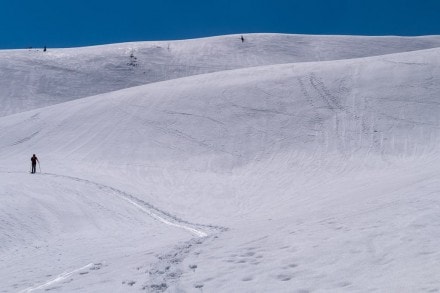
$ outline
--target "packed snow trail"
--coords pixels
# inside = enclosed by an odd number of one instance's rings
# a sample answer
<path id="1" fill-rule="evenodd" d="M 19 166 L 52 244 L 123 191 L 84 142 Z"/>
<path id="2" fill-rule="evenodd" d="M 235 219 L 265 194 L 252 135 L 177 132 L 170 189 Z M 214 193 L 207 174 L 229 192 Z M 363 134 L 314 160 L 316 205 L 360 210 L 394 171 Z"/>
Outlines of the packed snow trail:
<path id="1" fill-rule="evenodd" d="M 161 210 L 146 202 L 136 197 L 121 190 L 102 184 L 85 179 L 64 175 L 58 174 L 37 172 L 36 175 L 43 175 L 69 179 L 78 182 L 94 185 L 101 190 L 108 191 L 116 195 L 122 199 L 128 202 L 147 214 L 154 219 L 164 224 L 181 229 L 185 230 L 198 237 L 207 237 L 208 233 L 193 227 L 203 227 L 218 232 L 227 230 L 227 228 L 213 225 L 195 224 L 189 222 L 181 219 Z M 26 173 L 16 172 L 0 171 L 0 173 L 17 174 L 24 174 Z"/>
<path id="2" fill-rule="evenodd" d="M 208 234 L 202 231 L 183 225 L 171 222 L 159 216 L 142 206 L 128 198 L 124 197 L 125 200 L 136 206 L 141 210 L 147 213 L 153 218 L 167 225 L 175 227 L 186 230 L 197 236 L 202 238 L 208 236 Z"/>
<path id="3" fill-rule="evenodd" d="M 144 233 L 151 230 L 152 223 L 145 223 L 143 228 L 140 221 L 144 217 L 135 214 L 145 214 L 154 221 L 163 226 L 159 231 L 166 234 L 164 227 L 169 226 L 204 239 L 209 235 L 198 227 L 203 226 L 211 231 L 219 231 L 219 227 L 191 224 L 158 209 L 118 189 L 84 179 L 56 174 L 40 173 L 31 175 L 23 172 L 2 171 L 0 176 L 11 178 L 21 177 L 22 186 L 18 187 L 11 180 L 0 189 L 2 196 L 0 203 L 2 225 L 0 227 L 2 259 L 4 267 L 0 265 L 0 274 L 9 269 L 11 263 L 20 263 L 31 259 L 35 262 L 26 266 L 30 269 L 35 266 L 42 272 L 47 271 L 45 280 L 62 267 L 72 267 L 83 261 L 93 261 L 93 268 L 86 270 L 92 265 L 82 266 L 76 269 L 62 273 L 46 281 L 40 276 L 28 278 L 26 273 L 14 275 L 15 282 L 12 286 L 18 291 L 24 284 L 28 286 L 20 292 L 30 292 L 45 289 L 49 290 L 66 287 L 68 283 L 77 284 L 90 275 L 95 275 L 98 270 L 109 274 L 108 268 L 115 265 L 114 261 L 124 255 L 124 250 L 120 251 L 121 247 L 134 245 L 134 253 L 143 254 L 152 249 L 141 243 L 148 243 L 156 236 L 153 228 L 152 234 Z M 29 215 L 33 222 L 29 232 L 20 237 L 21 230 L 14 233 L 23 240 L 15 243 L 15 247 L 6 245 L 10 240 L 8 226 L 13 225 L 19 228 Z M 109 240 L 105 230 L 109 230 L 113 233 L 121 234 L 122 239 L 127 239 L 126 244 L 122 241 L 113 249 L 109 252 L 103 251 L 93 253 L 97 246 L 115 245 L 110 243 L 103 244 Z M 58 226 L 72 231 L 75 241 L 69 241 L 76 249 L 71 248 L 62 241 L 66 232 L 57 235 Z M 37 201 L 33 208 L 26 204 L 25 197 L 28 192 L 35 193 Z M 111 220 L 126 222 L 128 217 L 138 219 L 130 224 L 118 227 L 111 223 Z M 57 223 L 57 217 L 65 213 L 71 217 L 67 224 Z M 73 260 L 60 263 L 45 263 L 54 257 Z M 24 207 L 18 215 L 11 206 L 12 201 L 12 207 L 19 207 L 14 202 L 23 202 Z M 138 257 L 133 261 L 138 268 L 147 264 Z M 91 234 L 85 223 L 99 228 Z M 38 251 L 42 259 L 25 255 Z M 124 206 L 133 206 L 131 210 L 137 212 L 126 213 Z M 62 195 L 54 192 L 59 188 L 64 191 Z M 3 280 L 3 284 L 7 289 L 9 281 Z M 174 232 L 176 239 L 181 239 L 179 233 Z M 54 227 L 45 232 L 47 224 Z M 113 214 L 114 219 L 108 219 L 108 213 Z M 74 219 L 79 216 L 84 219 L 80 222 Z M 100 218 L 110 220 L 100 224 Z M 102 238 L 94 244 L 95 237 Z M 120 280 L 120 276 L 115 278 L 113 282 Z M 58 253 L 60 246 L 65 248 Z M 189 237 L 182 238 L 187 242 Z M 130 231 L 124 231 L 126 226 Z M 141 242 L 135 245 L 137 239 Z M 127 232 L 130 237 L 124 236 Z M 78 238 L 82 240 L 77 244 Z M 46 225 L 45 220 L 50 220 Z M 71 249 L 73 253 L 67 253 Z M 130 285 L 135 281 L 129 281 Z M 138 229 L 147 230 L 143 232 Z M 81 250 L 83 246 L 85 251 Z"/>
<path id="4" fill-rule="evenodd" d="M 82 267 L 69 272 L 62 273 L 52 280 L 49 281 L 43 284 L 28 288 L 19 292 L 20 293 L 29 293 L 36 290 L 43 289 L 49 286 L 62 281 L 68 278 L 74 274 L 78 272 L 82 271 L 91 267 L 95 264 L 91 263 Z"/>
<path id="5" fill-rule="evenodd" d="M 203 238 L 208 236 L 208 233 L 193 227 L 203 227 L 211 229 L 218 229 L 225 230 L 225 228 L 218 227 L 210 225 L 197 224 L 193 224 L 186 221 L 182 220 L 156 208 L 150 204 L 143 201 L 132 195 L 125 192 L 112 187 L 88 180 L 75 177 L 57 174 L 47 173 L 40 173 L 41 175 L 45 175 L 70 179 L 76 181 L 94 185 L 100 189 L 106 190 L 112 192 L 149 215 L 156 220 L 164 224 L 181 229 L 185 230 L 195 235 L 195 236 Z"/>

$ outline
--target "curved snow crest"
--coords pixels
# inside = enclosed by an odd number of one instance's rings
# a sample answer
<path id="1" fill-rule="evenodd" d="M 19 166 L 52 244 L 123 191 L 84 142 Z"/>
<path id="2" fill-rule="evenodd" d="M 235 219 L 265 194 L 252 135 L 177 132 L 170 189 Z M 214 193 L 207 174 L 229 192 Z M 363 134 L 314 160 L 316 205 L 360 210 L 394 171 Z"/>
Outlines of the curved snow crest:
<path id="1" fill-rule="evenodd" d="M 207 237 L 208 233 L 198 228 L 203 227 L 213 230 L 221 231 L 225 231 L 227 229 L 225 228 L 211 225 L 195 224 L 185 221 L 160 210 L 148 203 L 139 199 L 132 195 L 118 189 L 105 185 L 88 180 L 75 177 L 57 174 L 47 173 L 41 173 L 42 175 L 46 175 L 70 179 L 76 181 L 94 185 L 101 189 L 106 189 L 116 194 L 121 198 L 125 200 L 138 208 L 149 215 L 149 216 L 158 221 L 170 226 L 185 230 L 200 238 Z"/>

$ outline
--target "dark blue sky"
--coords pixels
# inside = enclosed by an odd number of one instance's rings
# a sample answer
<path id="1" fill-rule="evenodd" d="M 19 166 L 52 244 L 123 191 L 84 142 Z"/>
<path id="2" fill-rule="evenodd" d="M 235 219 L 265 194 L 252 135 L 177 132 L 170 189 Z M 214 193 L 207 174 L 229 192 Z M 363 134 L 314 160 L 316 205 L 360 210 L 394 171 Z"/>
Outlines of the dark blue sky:
<path id="1" fill-rule="evenodd" d="M 157 0 L 153 1 L 143 0 L 120 1 L 116 0 L 28 0 L 12 1 L 2 0 L 0 8 L 0 48 L 12 48 L 39 47 L 46 45 L 50 47 L 68 47 L 129 41 L 181 39 L 234 33 L 267 32 L 309 34 L 403 35 L 417 35 L 440 34 L 440 0 L 279 0 Z"/>

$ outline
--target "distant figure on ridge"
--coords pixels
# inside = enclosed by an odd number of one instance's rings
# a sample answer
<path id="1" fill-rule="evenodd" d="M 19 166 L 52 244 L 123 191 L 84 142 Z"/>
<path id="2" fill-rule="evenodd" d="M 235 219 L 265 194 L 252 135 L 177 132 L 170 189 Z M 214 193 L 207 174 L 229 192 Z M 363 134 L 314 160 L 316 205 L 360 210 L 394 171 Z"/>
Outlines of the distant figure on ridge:
<path id="1" fill-rule="evenodd" d="M 48 51 L 47 50 L 47 47 L 45 45 L 43 51 L 44 52 Z"/>
<path id="2" fill-rule="evenodd" d="M 244 38 L 241 34 L 241 38 L 242 44 L 244 42 Z"/>
<path id="3" fill-rule="evenodd" d="M 32 165 L 31 172 L 32 174 L 36 173 L 36 167 L 37 161 L 39 164 L 39 161 L 35 154 L 33 154 L 33 156 L 31 158 Z"/>

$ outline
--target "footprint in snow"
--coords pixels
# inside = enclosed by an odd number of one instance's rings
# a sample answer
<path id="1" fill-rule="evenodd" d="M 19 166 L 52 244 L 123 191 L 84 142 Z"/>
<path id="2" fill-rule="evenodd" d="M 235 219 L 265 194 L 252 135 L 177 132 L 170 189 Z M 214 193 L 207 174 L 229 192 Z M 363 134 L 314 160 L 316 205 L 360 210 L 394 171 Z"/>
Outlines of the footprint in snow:
<path id="1" fill-rule="evenodd" d="M 129 286 L 132 286 L 136 284 L 136 281 L 131 280 L 129 281 L 123 281 L 122 284 L 125 284 Z"/>
<path id="2" fill-rule="evenodd" d="M 55 286 L 53 287 L 47 288 L 44 290 L 48 292 L 51 291 L 61 289 L 61 287 L 59 286 Z"/>
<path id="3" fill-rule="evenodd" d="M 89 269 L 92 270 L 97 270 L 101 269 L 102 265 L 103 267 L 102 263 L 96 263 Z"/>
<path id="4" fill-rule="evenodd" d="M 202 284 L 195 284 L 194 287 L 198 289 L 201 289 L 205 286 Z"/>
<path id="5" fill-rule="evenodd" d="M 276 276 L 277 279 L 281 281 L 288 281 L 292 279 L 292 276 L 284 274 L 280 274 Z"/>

